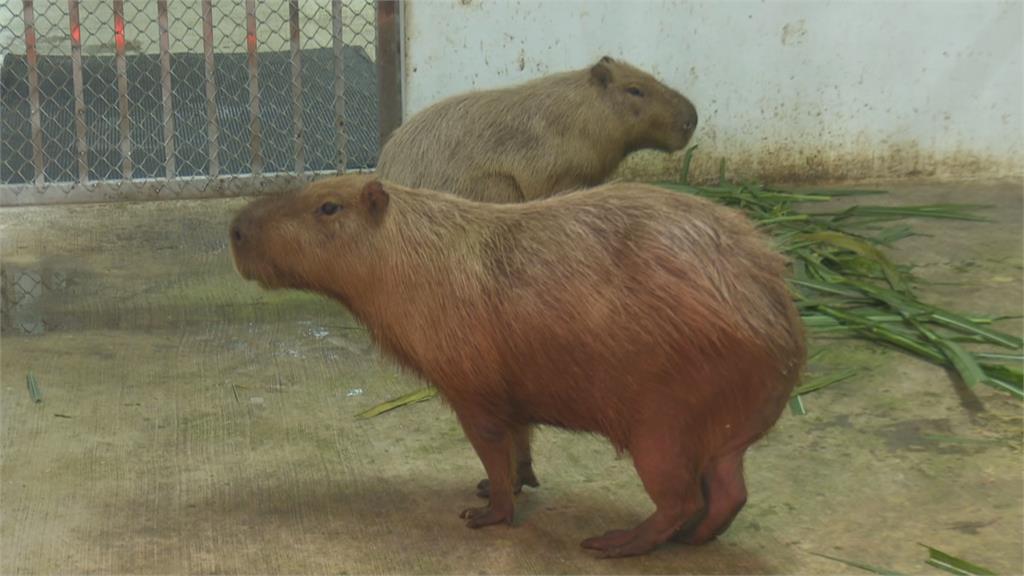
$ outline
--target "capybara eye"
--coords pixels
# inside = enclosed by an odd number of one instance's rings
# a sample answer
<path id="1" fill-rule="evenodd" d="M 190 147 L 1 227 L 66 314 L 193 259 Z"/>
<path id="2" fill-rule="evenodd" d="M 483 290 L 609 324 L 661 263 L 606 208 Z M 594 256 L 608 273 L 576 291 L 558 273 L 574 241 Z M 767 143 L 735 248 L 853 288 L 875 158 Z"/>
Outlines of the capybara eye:
<path id="1" fill-rule="evenodd" d="M 341 207 L 337 204 L 332 202 L 325 202 L 320 206 L 319 210 L 320 214 L 329 215 L 335 214 Z"/>
<path id="2" fill-rule="evenodd" d="M 643 97 L 644 95 L 643 91 L 637 87 L 633 86 L 629 86 L 626 90 L 628 94 L 638 97 Z"/>

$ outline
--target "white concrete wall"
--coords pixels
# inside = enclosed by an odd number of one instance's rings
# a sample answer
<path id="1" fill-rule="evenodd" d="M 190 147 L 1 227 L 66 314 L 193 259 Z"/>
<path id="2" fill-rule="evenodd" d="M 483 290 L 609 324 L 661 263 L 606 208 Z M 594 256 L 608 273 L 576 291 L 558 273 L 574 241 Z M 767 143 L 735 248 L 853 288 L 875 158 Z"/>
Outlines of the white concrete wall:
<path id="1" fill-rule="evenodd" d="M 441 97 L 467 90 L 508 85 L 551 72 L 586 66 L 605 54 L 631 61 L 693 99 L 702 119 L 694 141 L 700 148 L 694 166 L 704 176 L 717 172 L 718 158 L 726 158 L 731 172 L 781 181 L 920 176 L 1019 176 L 1022 162 L 1022 25 L 1024 6 L 1020 1 L 813 1 L 683 0 L 649 1 L 411 0 L 405 5 L 405 49 L 404 104 L 407 116 Z M 679 167 L 679 159 L 650 153 L 629 165 L 635 176 L 660 176 Z"/>

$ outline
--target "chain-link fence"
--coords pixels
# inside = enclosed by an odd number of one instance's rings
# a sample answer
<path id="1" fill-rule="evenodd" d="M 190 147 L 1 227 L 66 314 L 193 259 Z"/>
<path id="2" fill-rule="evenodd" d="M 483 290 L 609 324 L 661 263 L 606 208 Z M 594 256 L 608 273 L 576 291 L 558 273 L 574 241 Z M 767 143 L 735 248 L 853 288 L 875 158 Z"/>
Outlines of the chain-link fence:
<path id="1" fill-rule="evenodd" d="M 382 91 L 381 75 L 394 73 L 398 51 L 381 50 L 378 41 L 380 20 L 397 27 L 394 2 L 355 0 L 0 0 L 0 204 L 109 200 L 121 198 L 187 197 L 253 193 L 289 185 L 312 174 L 369 168 L 376 164 L 382 123 L 380 109 L 396 109 L 392 100 L 401 97 L 394 90 Z M 395 29 L 382 32 L 397 39 Z"/>

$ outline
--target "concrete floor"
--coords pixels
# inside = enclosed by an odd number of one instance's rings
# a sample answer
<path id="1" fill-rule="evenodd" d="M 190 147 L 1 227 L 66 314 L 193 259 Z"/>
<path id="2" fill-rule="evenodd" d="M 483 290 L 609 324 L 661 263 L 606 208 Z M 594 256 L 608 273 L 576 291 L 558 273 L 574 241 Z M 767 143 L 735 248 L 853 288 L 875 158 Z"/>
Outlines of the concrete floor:
<path id="1" fill-rule="evenodd" d="M 828 349 L 810 368 L 819 373 L 855 365 L 859 376 L 807 396 L 808 416 L 784 415 L 777 428 L 748 454 L 750 502 L 724 538 L 703 547 L 666 546 L 643 558 L 596 561 L 577 546 L 582 538 L 639 521 L 652 508 L 627 458 L 617 459 L 605 440 L 548 429 L 538 433 L 535 454 L 542 487 L 519 498 L 516 527 L 467 530 L 456 513 L 476 501 L 472 491 L 483 470 L 448 409 L 435 400 L 360 422 L 355 413 L 419 385 L 376 355 L 365 334 L 339 306 L 305 294 L 263 291 L 235 276 L 226 245 L 226 224 L 240 199 L 0 209 L 5 296 L 0 367 L 0 573 L 853 573 L 857 570 L 813 554 L 822 553 L 910 573 L 930 573 L 922 542 L 1005 573 L 1022 573 L 1022 404 L 983 385 L 973 395 L 957 391 L 944 371 L 907 357 L 842 341 L 817 341 Z M 893 257 L 916 265 L 929 301 L 985 315 L 1022 313 L 1022 183 L 989 183 L 899 184 L 894 195 L 871 202 L 979 202 L 998 206 L 987 213 L 999 223 L 919 222 L 915 227 L 934 236 L 904 239 Z M 28 371 L 36 375 L 44 400 L 34 405 L 25 386 Z M 1020 334 L 1019 320 L 999 327 Z"/>

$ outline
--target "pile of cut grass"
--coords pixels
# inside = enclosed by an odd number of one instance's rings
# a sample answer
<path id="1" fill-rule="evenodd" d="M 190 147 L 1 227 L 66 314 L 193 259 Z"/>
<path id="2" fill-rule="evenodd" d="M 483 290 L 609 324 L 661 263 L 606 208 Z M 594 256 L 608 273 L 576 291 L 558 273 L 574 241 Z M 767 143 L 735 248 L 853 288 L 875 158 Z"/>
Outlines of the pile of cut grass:
<path id="1" fill-rule="evenodd" d="M 824 202 L 844 197 L 886 194 L 878 190 L 836 190 L 791 192 L 755 183 L 734 183 L 726 180 L 723 162 L 717 186 L 692 185 L 687 180 L 693 148 L 685 156 L 680 181 L 657 184 L 673 191 L 697 195 L 744 211 L 748 217 L 773 237 L 779 249 L 791 259 L 793 270 L 791 285 L 794 298 L 810 336 L 823 335 L 848 337 L 899 350 L 952 370 L 969 389 L 981 383 L 1024 399 L 1022 339 L 991 328 L 1000 319 L 962 314 L 924 303 L 914 293 L 910 272 L 892 263 L 883 250 L 898 241 L 916 234 L 904 220 L 918 218 L 987 222 L 979 212 L 988 207 L 970 204 L 938 204 L 895 206 L 857 205 L 835 212 L 802 212 L 797 205 Z M 805 380 L 794 393 L 791 407 L 796 414 L 805 413 L 801 396 L 855 376 L 857 372 L 848 370 Z M 357 416 L 366 418 L 431 398 L 437 393 L 431 388 L 424 388 L 375 406 Z"/>

